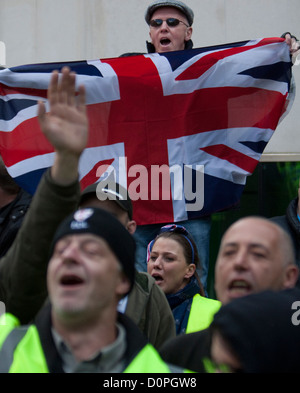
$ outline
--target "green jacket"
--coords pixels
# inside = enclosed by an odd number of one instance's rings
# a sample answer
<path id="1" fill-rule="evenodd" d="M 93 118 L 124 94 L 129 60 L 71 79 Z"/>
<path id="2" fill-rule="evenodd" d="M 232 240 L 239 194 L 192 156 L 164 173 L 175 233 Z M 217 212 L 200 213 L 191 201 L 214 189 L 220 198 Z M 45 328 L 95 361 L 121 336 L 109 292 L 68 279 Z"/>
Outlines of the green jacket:
<path id="1" fill-rule="evenodd" d="M 63 219 L 78 207 L 78 202 L 80 198 L 80 187 L 78 181 L 69 186 L 58 186 L 52 181 L 49 169 L 43 176 L 22 225 L 14 242 L 6 256 L 0 259 L 0 301 L 5 303 L 7 312 L 16 316 L 22 324 L 27 324 L 33 319 L 43 305 L 47 297 L 46 276 L 51 241 L 58 226 Z M 135 283 L 129 297 L 125 313 L 132 318 L 154 346 L 158 348 L 169 338 L 175 337 L 175 324 L 171 310 L 164 294 L 151 276 L 145 273 L 137 273 Z"/>
<path id="2" fill-rule="evenodd" d="M 5 324 L 0 327 L 0 373 L 64 373 L 62 361 L 59 355 L 53 340 L 51 332 L 51 306 L 47 305 L 41 311 L 37 317 L 34 324 L 18 327 L 19 322 L 16 318 L 9 314 L 5 315 L 6 319 Z M 168 365 L 163 361 L 158 353 L 131 320 L 123 314 L 118 314 L 118 322 L 125 328 L 126 336 L 125 367 L 123 372 L 138 373 L 167 373 L 171 371 Z"/>
<path id="3" fill-rule="evenodd" d="M 14 242 L 5 256 L 0 259 L 0 301 L 4 302 L 6 306 L 6 311 L 18 317 L 22 324 L 27 323 L 32 320 L 42 306 L 47 296 L 46 277 L 46 273 L 48 264 L 50 243 L 58 226 L 63 219 L 76 209 L 80 195 L 80 189 L 78 181 L 67 187 L 57 185 L 51 180 L 50 171 L 47 171 L 41 179 L 40 183 L 31 203 L 30 207 L 25 216 Z"/>
<path id="4" fill-rule="evenodd" d="M 176 336 L 175 323 L 173 315 L 165 294 L 150 275 L 146 273 L 136 272 L 136 276 L 135 283 L 129 297 L 125 313 L 128 316 L 135 322 L 148 338 L 150 343 L 156 348 L 159 349 L 167 340 Z"/>

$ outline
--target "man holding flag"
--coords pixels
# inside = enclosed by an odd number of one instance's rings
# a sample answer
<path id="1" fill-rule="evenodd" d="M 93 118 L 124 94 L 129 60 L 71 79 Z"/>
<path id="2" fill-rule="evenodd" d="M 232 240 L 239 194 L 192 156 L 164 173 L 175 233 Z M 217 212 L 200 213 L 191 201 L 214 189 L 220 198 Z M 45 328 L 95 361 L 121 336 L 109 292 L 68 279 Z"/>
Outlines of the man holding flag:
<path id="1" fill-rule="evenodd" d="M 167 1 L 156 1 L 149 5 L 146 11 L 145 16 L 146 23 L 149 25 L 151 42 L 147 42 L 147 49 L 149 53 L 159 52 L 157 53 L 189 49 L 193 49 L 193 43 L 191 39 L 193 30 L 192 26 L 194 19 L 194 14 L 191 8 L 182 2 L 175 0 Z M 206 291 L 206 282 L 209 266 L 209 243 L 211 223 L 210 216 L 207 217 L 181 221 L 180 224 L 185 226 L 187 230 L 191 233 L 197 246 L 201 263 L 201 269 L 198 273 L 203 285 Z M 156 235 L 162 226 L 169 223 L 156 223 L 158 224 L 138 225 L 134 236 L 137 244 L 136 255 L 136 264 L 138 270 L 147 271 L 146 258 L 147 245 Z"/>
<path id="2" fill-rule="evenodd" d="M 193 43 L 191 39 L 193 30 L 192 26 L 194 19 L 194 13 L 192 9 L 181 1 L 175 0 L 162 1 L 156 0 L 148 6 L 145 15 L 146 22 L 149 26 L 149 35 L 152 42 L 147 42 L 147 47 L 148 53 L 163 53 L 173 51 L 193 49 Z M 185 226 L 192 235 L 197 245 L 200 258 L 202 265 L 202 270 L 198 272 L 205 290 L 209 266 L 209 244 L 211 224 L 210 214 L 205 217 L 196 218 L 185 220 L 178 223 Z M 148 243 L 155 237 L 161 226 L 168 223 L 156 223 L 158 224 L 138 225 L 135 235 L 136 243 L 137 241 L 136 264 L 138 269 L 146 272 L 146 251 Z M 297 39 L 286 32 L 285 37 L 292 55 L 297 49 Z"/>

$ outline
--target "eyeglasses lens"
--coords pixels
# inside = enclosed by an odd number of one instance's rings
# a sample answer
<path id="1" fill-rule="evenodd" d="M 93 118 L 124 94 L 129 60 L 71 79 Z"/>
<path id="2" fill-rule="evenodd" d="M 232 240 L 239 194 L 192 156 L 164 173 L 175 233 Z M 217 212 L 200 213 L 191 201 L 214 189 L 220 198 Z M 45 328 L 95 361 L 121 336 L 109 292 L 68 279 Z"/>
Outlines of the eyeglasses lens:
<path id="1" fill-rule="evenodd" d="M 180 22 L 178 19 L 174 18 L 169 18 L 167 19 L 166 20 L 167 24 L 169 27 L 173 27 L 177 26 Z M 150 26 L 158 28 L 159 27 L 163 24 L 164 20 L 160 19 L 154 19 L 150 21 Z"/>

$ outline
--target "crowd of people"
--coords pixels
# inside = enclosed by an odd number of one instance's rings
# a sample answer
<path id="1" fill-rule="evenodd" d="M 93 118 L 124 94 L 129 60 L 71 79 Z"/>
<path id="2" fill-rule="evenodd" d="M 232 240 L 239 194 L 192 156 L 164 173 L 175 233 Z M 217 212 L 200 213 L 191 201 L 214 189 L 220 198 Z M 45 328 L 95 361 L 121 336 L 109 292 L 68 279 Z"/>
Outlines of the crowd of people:
<path id="1" fill-rule="evenodd" d="M 288 207 L 287 216 L 271 219 L 260 217 L 245 217 L 232 224 L 223 235 L 215 266 L 216 299 L 208 298 L 205 289 L 209 255 L 210 218 L 190 220 L 186 222 L 139 226 L 134 219 L 133 205 L 127 190 L 119 184 L 112 182 L 101 187 L 95 182 L 81 192 L 78 171 L 80 158 L 87 144 L 89 127 L 84 86 L 75 91 L 76 74 L 65 66 L 60 73 L 54 70 L 48 89 L 49 113 L 44 102 L 39 102 L 38 118 L 41 131 L 52 145 L 55 152 L 54 163 L 44 174 L 33 197 L 26 194 L 13 181 L 3 167 L 3 176 L 0 169 L 0 204 L 3 229 L 0 235 L 0 301 L 6 305 L 6 314 L 0 317 L 0 372 L 93 373 L 163 373 L 188 371 L 197 373 L 226 372 L 262 373 L 267 372 L 297 372 L 300 361 L 300 329 L 294 318 L 295 304 L 300 301 L 299 274 L 300 194 Z M 156 1 L 148 6 L 145 16 L 151 40 L 147 45 L 148 52 L 165 52 L 192 48 L 193 11 L 180 0 Z M 285 37 L 292 56 L 298 49 L 296 37 L 286 32 Z"/>

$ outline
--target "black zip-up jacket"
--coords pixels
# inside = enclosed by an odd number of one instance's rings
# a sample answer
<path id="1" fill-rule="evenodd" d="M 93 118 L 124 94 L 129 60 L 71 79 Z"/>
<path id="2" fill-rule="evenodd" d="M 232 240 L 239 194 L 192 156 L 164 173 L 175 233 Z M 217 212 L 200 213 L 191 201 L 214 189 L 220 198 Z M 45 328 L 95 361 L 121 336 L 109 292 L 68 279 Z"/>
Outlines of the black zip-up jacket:
<path id="1" fill-rule="evenodd" d="M 10 203 L 6 206 L 0 209 L 0 258 L 4 256 L 7 252 L 13 242 L 22 223 L 25 215 L 30 205 L 32 197 L 29 193 L 22 189 L 21 188 L 15 199 Z"/>
<path id="2" fill-rule="evenodd" d="M 285 215 L 273 217 L 269 220 L 271 220 L 279 225 L 290 234 L 294 245 L 296 257 L 296 262 L 298 267 L 300 268 L 300 223 L 298 219 L 297 214 L 298 198 L 294 198 L 289 204 L 286 211 Z M 300 289 L 300 276 L 297 282 L 297 285 Z"/>

